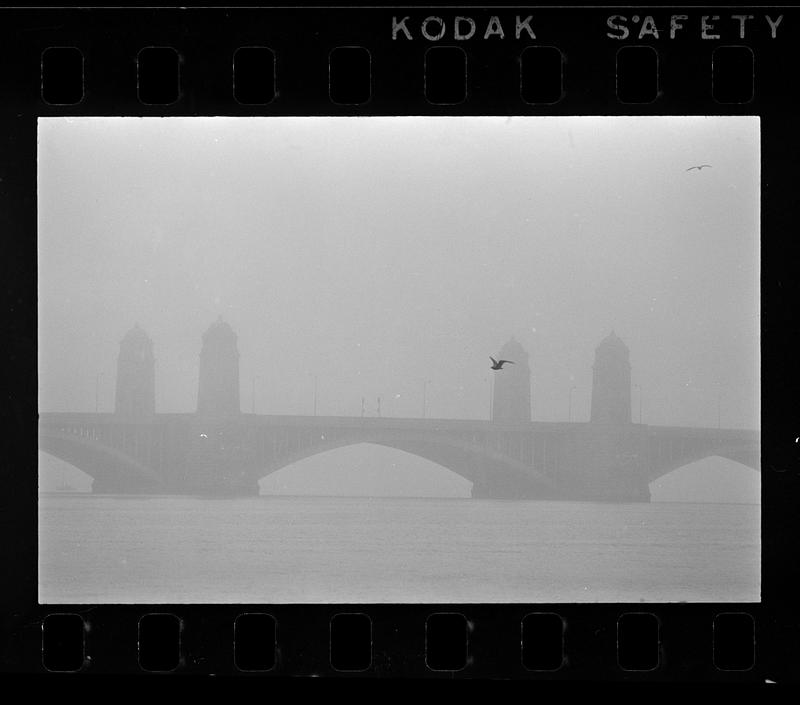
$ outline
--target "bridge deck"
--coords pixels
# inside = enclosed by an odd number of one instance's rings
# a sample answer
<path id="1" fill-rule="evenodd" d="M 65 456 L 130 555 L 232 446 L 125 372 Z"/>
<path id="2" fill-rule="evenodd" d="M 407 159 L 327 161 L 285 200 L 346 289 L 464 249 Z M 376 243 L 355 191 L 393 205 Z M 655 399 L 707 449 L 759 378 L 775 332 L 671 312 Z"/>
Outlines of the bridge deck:
<path id="1" fill-rule="evenodd" d="M 482 431 L 501 428 L 505 430 L 543 432 L 562 432 L 580 429 L 604 429 L 603 425 L 584 422 L 548 422 L 536 421 L 528 423 L 502 422 L 477 419 L 378 417 L 361 417 L 240 414 L 235 421 L 240 425 L 318 428 L 380 428 L 401 430 Z M 38 418 L 41 426 L 77 425 L 114 425 L 121 424 L 144 425 L 164 423 L 202 423 L 203 419 L 192 413 L 160 413 L 145 421 L 128 420 L 111 413 L 53 412 L 41 412 Z M 760 436 L 760 431 L 751 429 L 741 429 L 674 426 L 658 426 L 632 423 L 624 427 L 633 430 L 643 430 L 647 435 L 665 438 L 712 438 L 756 441 Z"/>

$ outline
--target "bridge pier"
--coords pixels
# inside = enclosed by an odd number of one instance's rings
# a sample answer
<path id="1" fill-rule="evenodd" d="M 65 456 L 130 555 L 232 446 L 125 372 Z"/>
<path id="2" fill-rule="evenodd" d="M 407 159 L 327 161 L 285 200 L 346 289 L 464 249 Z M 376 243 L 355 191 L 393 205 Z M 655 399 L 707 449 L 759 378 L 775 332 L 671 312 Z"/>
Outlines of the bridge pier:
<path id="1" fill-rule="evenodd" d="M 649 484 L 643 484 L 633 487 L 629 501 L 638 502 L 651 502 L 651 496 Z"/>
<path id="2" fill-rule="evenodd" d="M 603 488 L 598 488 L 595 495 L 588 499 L 595 501 L 618 503 L 636 503 L 640 502 L 649 503 L 651 500 L 649 485 L 645 483 L 635 482 L 629 480 L 623 483 L 615 483 L 609 480 Z"/>
<path id="3" fill-rule="evenodd" d="M 515 488 L 506 486 L 502 484 L 480 483 L 473 483 L 471 491 L 471 498 L 478 499 L 509 500 L 544 500 L 553 498 L 546 491 L 537 489 L 527 488 Z"/>
<path id="4" fill-rule="evenodd" d="M 155 494 L 178 495 L 196 495 L 212 497 L 233 497 L 256 496 L 260 495 L 260 487 L 257 480 L 249 479 L 233 482 L 228 478 L 224 478 L 217 482 L 208 481 L 195 483 L 169 484 L 161 486 L 145 485 L 128 481 L 124 478 L 104 477 L 98 477 L 93 480 L 91 490 L 92 494 Z"/>
<path id="5" fill-rule="evenodd" d="M 123 475 L 115 477 L 111 476 L 97 477 L 93 479 L 91 490 L 92 494 L 153 494 L 160 493 L 162 490 L 154 486 L 133 481 Z"/>
<path id="6" fill-rule="evenodd" d="M 528 479 L 510 473 L 502 468 L 482 468 L 471 473 L 474 478 L 470 497 L 478 499 L 528 500 L 544 500 L 557 498 L 551 489 L 540 483 L 535 483 Z"/>
<path id="7" fill-rule="evenodd" d="M 589 467 L 584 474 L 568 476 L 558 498 L 567 501 L 585 501 L 618 503 L 639 502 L 651 502 L 650 488 L 646 481 L 638 477 L 634 477 L 627 473 L 617 473 L 609 470 L 604 471 Z"/>
<path id="8" fill-rule="evenodd" d="M 216 481 L 206 481 L 198 484 L 194 493 L 198 495 L 210 497 L 243 497 L 258 496 L 260 493 L 260 488 L 258 480 L 247 478 L 238 478 L 235 480 L 223 477 Z M 184 487 L 179 493 L 186 494 L 186 490 Z"/>
<path id="9" fill-rule="evenodd" d="M 501 482 L 496 483 L 481 481 L 472 483 L 471 498 L 480 499 L 547 500 L 603 502 L 619 503 L 638 502 L 651 502 L 651 497 L 648 484 L 627 484 L 623 486 L 608 483 L 601 487 L 565 489 L 559 493 L 544 487 L 510 486 Z"/>

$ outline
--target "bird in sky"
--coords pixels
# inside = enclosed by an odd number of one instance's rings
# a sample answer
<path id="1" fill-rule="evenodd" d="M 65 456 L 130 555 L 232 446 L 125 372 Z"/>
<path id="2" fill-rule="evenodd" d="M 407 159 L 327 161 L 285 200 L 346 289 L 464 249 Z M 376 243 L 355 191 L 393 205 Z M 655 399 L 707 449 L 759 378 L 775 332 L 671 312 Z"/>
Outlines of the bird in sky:
<path id="1" fill-rule="evenodd" d="M 693 169 L 702 170 L 702 168 L 706 168 L 707 167 L 711 169 L 712 165 L 704 164 L 703 165 L 699 165 L 690 167 L 691 168 L 685 169 L 688 171 Z"/>
<path id="2" fill-rule="evenodd" d="M 510 364 L 516 364 L 512 361 L 508 360 L 496 360 L 490 356 L 490 359 L 493 363 L 491 367 L 492 370 L 499 370 L 503 369 L 503 365 L 507 363 Z"/>

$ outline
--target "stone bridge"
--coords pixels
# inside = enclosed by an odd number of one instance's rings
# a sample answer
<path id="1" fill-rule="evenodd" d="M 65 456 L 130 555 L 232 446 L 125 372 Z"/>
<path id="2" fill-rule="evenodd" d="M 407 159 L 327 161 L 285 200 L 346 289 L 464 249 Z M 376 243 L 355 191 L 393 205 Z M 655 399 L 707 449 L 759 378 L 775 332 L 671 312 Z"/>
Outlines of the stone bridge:
<path id="1" fill-rule="evenodd" d="M 112 413 L 41 413 L 40 418 L 40 449 L 72 464 L 93 477 L 94 492 L 223 495 L 258 494 L 258 480 L 290 464 L 325 451 L 360 443 L 370 443 L 398 449 L 438 463 L 473 483 L 472 496 L 486 498 L 580 499 L 618 501 L 649 501 L 649 482 L 679 467 L 709 456 L 723 456 L 758 470 L 760 465 L 760 432 L 746 430 L 663 427 L 636 424 L 568 423 L 350 417 L 239 415 L 211 418 L 198 414 L 154 414 L 145 420 L 128 421 Z"/>

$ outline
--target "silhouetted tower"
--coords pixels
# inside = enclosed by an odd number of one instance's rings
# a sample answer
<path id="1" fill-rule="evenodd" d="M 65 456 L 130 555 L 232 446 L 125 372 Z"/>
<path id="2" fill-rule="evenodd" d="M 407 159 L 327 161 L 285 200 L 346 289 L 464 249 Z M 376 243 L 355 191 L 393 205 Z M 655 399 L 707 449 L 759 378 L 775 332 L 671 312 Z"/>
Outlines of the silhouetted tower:
<path id="1" fill-rule="evenodd" d="M 155 364 L 152 339 L 137 324 L 121 339 L 117 367 L 115 407 L 115 413 L 130 418 L 140 418 L 149 416 L 155 413 Z"/>
<path id="2" fill-rule="evenodd" d="M 591 422 L 615 424 L 631 424 L 631 368 L 628 348 L 618 336 L 612 331 L 596 348 L 593 370 L 593 385 L 591 407 Z"/>
<path id="3" fill-rule="evenodd" d="M 514 361 L 513 365 L 506 365 L 500 370 L 491 372 L 494 376 L 493 381 L 492 420 L 503 421 L 531 422 L 531 398 L 529 356 L 520 343 L 512 337 L 503 347 L 500 351 L 498 359 L 504 359 Z"/>
<path id="4" fill-rule="evenodd" d="M 220 316 L 202 336 L 202 349 L 200 354 L 198 400 L 197 412 L 204 415 L 217 416 L 235 415 L 240 413 L 239 361 L 239 354 L 236 343 L 237 337 L 231 328 Z"/>

